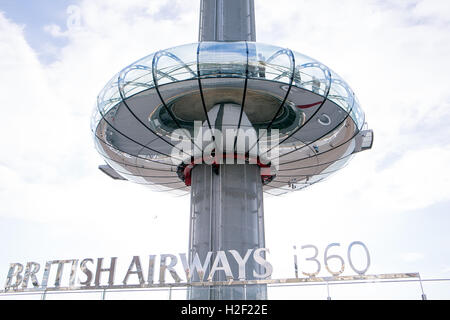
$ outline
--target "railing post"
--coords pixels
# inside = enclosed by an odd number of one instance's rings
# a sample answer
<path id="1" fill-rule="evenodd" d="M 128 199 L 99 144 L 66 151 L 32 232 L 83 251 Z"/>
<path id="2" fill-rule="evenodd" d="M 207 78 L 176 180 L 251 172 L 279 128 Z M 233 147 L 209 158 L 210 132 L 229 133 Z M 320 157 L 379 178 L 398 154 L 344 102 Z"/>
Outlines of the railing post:
<path id="1" fill-rule="evenodd" d="M 419 274 L 419 280 L 422 293 L 422 296 L 421 297 L 423 301 L 426 301 L 427 299 L 427 297 L 424 291 L 424 290 L 421 277 L 420 274 L 421 273 L 417 273 Z"/>
<path id="2" fill-rule="evenodd" d="M 327 282 L 327 300 L 330 301 L 332 300 L 330 295 L 329 282 Z"/>
<path id="3" fill-rule="evenodd" d="M 106 300 L 106 289 L 104 289 L 102 293 L 102 300 Z"/>

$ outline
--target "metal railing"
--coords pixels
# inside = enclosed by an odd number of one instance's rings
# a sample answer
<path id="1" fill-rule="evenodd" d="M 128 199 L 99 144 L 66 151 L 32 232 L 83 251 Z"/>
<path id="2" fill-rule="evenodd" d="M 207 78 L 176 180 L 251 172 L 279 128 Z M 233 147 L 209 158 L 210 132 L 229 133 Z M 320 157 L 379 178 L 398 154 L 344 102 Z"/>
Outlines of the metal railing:
<path id="1" fill-rule="evenodd" d="M 288 279 L 280 280 L 265 280 L 268 288 L 269 299 L 278 299 L 295 300 L 305 298 L 300 294 L 300 290 L 305 290 L 301 293 L 308 295 L 307 299 L 315 300 L 324 299 L 330 300 L 335 299 L 355 299 L 359 300 L 370 299 L 387 299 L 377 287 L 378 294 L 367 297 L 361 297 L 361 285 L 377 285 L 400 284 L 405 287 L 404 293 L 394 298 L 399 300 L 408 299 L 426 300 L 431 299 L 450 299 L 450 278 L 438 278 L 422 279 L 419 273 L 399 274 L 333 278 L 334 277 L 322 278 Z M 55 288 L 50 288 L 46 290 L 33 289 L 24 291 L 0 292 L 0 300 L 11 300 L 15 299 L 22 300 L 30 299 L 37 300 L 112 300 L 135 299 L 160 300 L 186 300 L 187 294 L 191 287 L 198 286 L 207 287 L 216 283 L 192 284 L 174 284 L 166 287 L 130 288 L 77 289 L 65 289 L 60 291 Z M 440 294 L 432 289 L 431 284 L 445 284 L 444 294 Z M 314 287 L 327 289 L 314 296 L 309 295 L 309 290 Z M 347 286 L 346 294 L 333 292 L 334 288 Z M 416 289 L 406 288 L 407 284 L 417 284 Z M 245 282 L 244 288 L 249 285 L 253 282 Z M 233 285 L 243 285 L 236 281 Z M 285 293 L 289 288 L 289 294 Z"/>

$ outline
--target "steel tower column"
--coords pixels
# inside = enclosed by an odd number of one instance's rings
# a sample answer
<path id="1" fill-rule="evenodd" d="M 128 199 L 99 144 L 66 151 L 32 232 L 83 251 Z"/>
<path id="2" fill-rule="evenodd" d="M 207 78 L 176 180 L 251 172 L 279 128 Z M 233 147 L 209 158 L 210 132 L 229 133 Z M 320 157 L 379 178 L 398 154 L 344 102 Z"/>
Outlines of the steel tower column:
<path id="1" fill-rule="evenodd" d="M 199 41 L 256 41 L 255 14 L 254 0 L 201 0 L 200 17 Z"/>
<path id="2" fill-rule="evenodd" d="M 235 259 L 228 251 L 237 250 L 243 259 L 249 249 L 265 248 L 264 229 L 263 190 L 260 169 L 257 165 L 246 165 L 236 164 L 218 166 L 198 165 L 192 171 L 190 241 L 189 255 L 191 260 L 195 254 L 199 255 L 201 261 L 205 261 L 208 252 L 225 251 L 234 277 L 238 279 L 239 269 Z M 199 41 L 256 41 L 254 0 L 201 0 L 200 24 Z M 240 286 L 192 288 L 189 293 L 189 300 L 215 300 L 267 300 L 267 289 L 265 285 L 254 285 L 252 286 Z M 253 272 L 263 273 L 260 266 L 256 264 L 251 256 L 246 265 L 246 281 L 255 279 Z M 214 276 L 213 281 L 226 281 L 225 273 L 221 271 Z M 207 278 L 216 255 L 213 255 L 205 277 Z M 199 281 L 198 276 L 194 275 L 193 281 Z M 233 115 L 233 110 L 228 116 Z M 223 119 L 218 119 L 221 124 Z M 221 127 L 216 129 L 226 129 Z"/>
<path id="3" fill-rule="evenodd" d="M 264 231 L 263 196 L 260 169 L 257 165 L 221 165 L 216 168 L 208 165 L 200 165 L 195 167 L 192 172 L 190 243 L 190 258 L 197 253 L 203 263 L 209 252 L 225 251 L 233 275 L 236 279 L 239 274 L 239 269 L 235 259 L 227 250 L 237 250 L 243 259 L 249 249 L 264 248 Z M 192 288 L 188 299 L 197 300 L 265 300 L 267 296 L 266 285 L 253 285 L 251 286 L 236 286 Z M 255 279 L 253 272 L 260 274 L 264 273 L 261 267 L 255 263 L 251 254 L 246 266 L 246 280 Z M 211 281 L 226 281 L 225 272 L 219 270 Z M 205 278 L 209 275 L 214 260 L 216 256 L 214 253 L 206 273 Z M 199 281 L 196 273 L 192 281 Z"/>

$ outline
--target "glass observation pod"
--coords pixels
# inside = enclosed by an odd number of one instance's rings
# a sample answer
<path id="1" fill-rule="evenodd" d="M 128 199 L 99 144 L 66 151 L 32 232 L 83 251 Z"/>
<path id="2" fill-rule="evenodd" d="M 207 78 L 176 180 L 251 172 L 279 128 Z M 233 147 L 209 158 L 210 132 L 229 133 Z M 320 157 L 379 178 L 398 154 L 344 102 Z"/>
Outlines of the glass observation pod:
<path id="1" fill-rule="evenodd" d="M 270 172 L 264 181 L 264 192 L 273 195 L 279 195 L 304 188 L 323 180 L 346 165 L 355 153 L 372 148 L 373 132 L 365 129 L 365 116 L 355 95 L 346 82 L 330 69 L 321 63 L 304 55 L 285 48 L 253 42 L 200 42 L 181 46 L 157 52 L 141 59 L 125 68 L 113 77 L 99 94 L 91 125 L 96 147 L 107 163 L 104 171 L 117 178 L 139 183 L 161 191 L 169 191 L 182 196 L 191 191 L 184 174 L 186 166 L 195 157 L 202 157 L 206 145 L 201 140 L 197 140 L 199 127 L 203 129 L 215 129 L 254 130 L 257 134 L 257 143 L 265 142 L 270 143 L 264 154 L 257 154 L 258 161 L 264 157 Z M 240 151 L 235 148 L 232 157 L 248 157 L 249 147 Z M 184 148 L 185 143 L 190 143 L 194 148 Z"/>

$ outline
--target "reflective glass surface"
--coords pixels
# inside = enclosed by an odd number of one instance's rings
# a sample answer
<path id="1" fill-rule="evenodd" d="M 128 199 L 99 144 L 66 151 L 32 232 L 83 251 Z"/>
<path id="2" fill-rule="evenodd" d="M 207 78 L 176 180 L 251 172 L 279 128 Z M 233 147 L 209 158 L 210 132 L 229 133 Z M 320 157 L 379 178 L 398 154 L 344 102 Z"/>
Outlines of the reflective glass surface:
<path id="1" fill-rule="evenodd" d="M 91 127 L 97 149 L 111 167 L 128 180 L 147 185 L 188 192 L 176 175 L 177 166 L 171 160 L 171 151 L 176 148 L 171 139 L 171 133 L 180 128 L 192 130 L 194 120 L 211 125 L 206 106 L 213 106 L 219 97 L 226 97 L 226 102 L 241 106 L 252 125 L 257 129 L 279 129 L 281 136 L 280 166 L 278 177 L 265 190 L 273 194 L 281 192 L 273 190 L 299 189 L 320 181 L 346 164 L 354 150 L 353 140 L 365 124 L 365 115 L 353 91 L 342 78 L 323 64 L 303 54 L 275 46 L 252 42 L 203 42 L 189 44 L 156 52 L 129 65 L 113 77 L 99 94 L 91 121 Z M 245 125 L 240 116 L 234 125 L 238 128 Z M 263 104 L 264 108 L 257 104 L 260 98 Z"/>
<path id="2" fill-rule="evenodd" d="M 158 86 L 190 79 L 196 79 L 199 75 L 197 71 L 198 65 L 201 78 L 212 77 L 246 77 L 248 55 L 248 79 L 260 79 L 289 84 L 294 73 L 293 86 L 316 93 L 333 101 L 347 111 L 353 109 L 354 95 L 349 86 L 335 73 L 319 62 L 300 53 L 293 52 L 288 49 L 257 43 L 248 43 L 248 53 L 244 42 L 204 42 L 202 43 L 195 43 L 160 51 L 137 61 L 124 69 L 111 80 L 100 93 L 98 97 L 98 109 L 100 113 L 104 114 L 121 101 L 122 97 L 127 98 L 148 89 L 155 87 L 155 79 Z M 357 102 L 356 107 L 351 115 L 360 128 L 364 123 L 364 113 Z M 96 120 L 93 124 L 98 123 L 99 118 L 96 110 L 93 115 Z M 290 57 L 292 53 L 295 62 Z"/>

